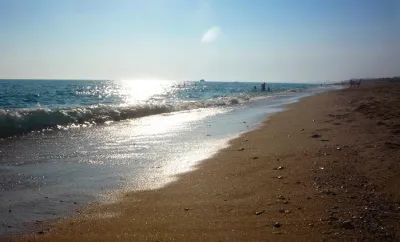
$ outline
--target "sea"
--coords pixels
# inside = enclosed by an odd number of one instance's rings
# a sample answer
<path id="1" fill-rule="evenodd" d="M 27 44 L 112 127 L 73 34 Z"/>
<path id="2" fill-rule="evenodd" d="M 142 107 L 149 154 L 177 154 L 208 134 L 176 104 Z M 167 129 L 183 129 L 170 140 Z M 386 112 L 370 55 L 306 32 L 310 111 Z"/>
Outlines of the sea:
<path id="1" fill-rule="evenodd" d="M 261 82 L 166 81 L 154 80 L 0 80 L 0 237 L 40 230 L 44 221 L 50 221 L 75 214 L 76 210 L 91 203 L 106 203 L 118 201 L 123 192 L 160 188 L 176 180 L 177 175 L 195 169 L 198 164 L 227 146 L 230 140 L 256 127 L 270 115 L 285 109 L 285 105 L 295 102 L 304 97 L 334 89 L 336 86 L 299 83 L 266 83 L 270 91 L 261 91 Z"/>

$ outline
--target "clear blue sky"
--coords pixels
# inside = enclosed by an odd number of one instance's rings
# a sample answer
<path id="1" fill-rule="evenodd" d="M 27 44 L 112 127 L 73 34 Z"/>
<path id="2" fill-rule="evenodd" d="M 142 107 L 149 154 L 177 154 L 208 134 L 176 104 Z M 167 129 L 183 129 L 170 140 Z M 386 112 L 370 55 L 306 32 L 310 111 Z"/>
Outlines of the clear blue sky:
<path id="1" fill-rule="evenodd" d="M 64 0 L 0 0 L 0 78 L 125 79 L 139 79 L 154 78 L 183 80 L 192 79 L 254 81 L 311 81 L 340 80 L 355 77 L 372 77 L 400 75 L 400 0 L 209 0 Z"/>

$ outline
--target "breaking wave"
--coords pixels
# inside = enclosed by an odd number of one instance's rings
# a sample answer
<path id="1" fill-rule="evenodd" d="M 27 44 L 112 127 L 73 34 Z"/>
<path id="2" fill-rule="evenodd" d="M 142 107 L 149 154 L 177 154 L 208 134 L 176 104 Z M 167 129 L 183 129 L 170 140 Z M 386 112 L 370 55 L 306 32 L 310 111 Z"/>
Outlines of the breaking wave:
<path id="1" fill-rule="evenodd" d="M 117 121 L 165 113 L 202 108 L 223 106 L 228 105 L 235 105 L 250 100 L 246 97 L 242 99 L 238 98 L 222 98 L 198 101 L 174 102 L 169 103 L 147 104 L 127 106 L 109 106 L 105 105 L 91 106 L 81 106 L 69 108 L 63 108 L 49 109 L 45 108 L 25 109 L 0 109 L 0 138 L 4 138 L 17 135 L 23 134 L 34 131 L 40 131 L 48 129 L 64 129 L 69 126 L 87 126 L 105 123 L 111 121 Z"/>

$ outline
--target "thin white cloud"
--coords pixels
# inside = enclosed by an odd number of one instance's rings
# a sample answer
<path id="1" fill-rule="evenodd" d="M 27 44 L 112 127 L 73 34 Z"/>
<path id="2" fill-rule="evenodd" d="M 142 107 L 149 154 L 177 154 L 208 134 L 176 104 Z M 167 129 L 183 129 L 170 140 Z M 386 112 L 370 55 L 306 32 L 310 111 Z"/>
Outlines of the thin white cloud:
<path id="1" fill-rule="evenodd" d="M 203 35 L 201 42 L 204 43 L 210 43 L 214 42 L 222 36 L 222 32 L 220 28 L 217 26 L 215 26 L 211 28 Z"/>

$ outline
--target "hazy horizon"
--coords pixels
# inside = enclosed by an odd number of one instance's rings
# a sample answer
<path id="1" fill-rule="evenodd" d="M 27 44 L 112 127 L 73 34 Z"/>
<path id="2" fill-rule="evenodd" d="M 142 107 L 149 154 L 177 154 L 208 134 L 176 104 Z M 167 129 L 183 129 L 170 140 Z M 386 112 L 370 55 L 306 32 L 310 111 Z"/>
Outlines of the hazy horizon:
<path id="1" fill-rule="evenodd" d="M 2 0 L 0 4 L 0 79 L 128 80 L 141 80 L 156 79 L 179 80 L 242 81 L 295 82 L 339 81 L 354 78 L 392 77 L 400 75 L 400 0 L 381 1 L 377 0 L 327 1 L 308 0 L 304 1 L 287 1 L 201 0 L 148 0 L 126 1 L 86 0 L 57 1 L 43 0 L 32 1 L 16 0 Z"/>

